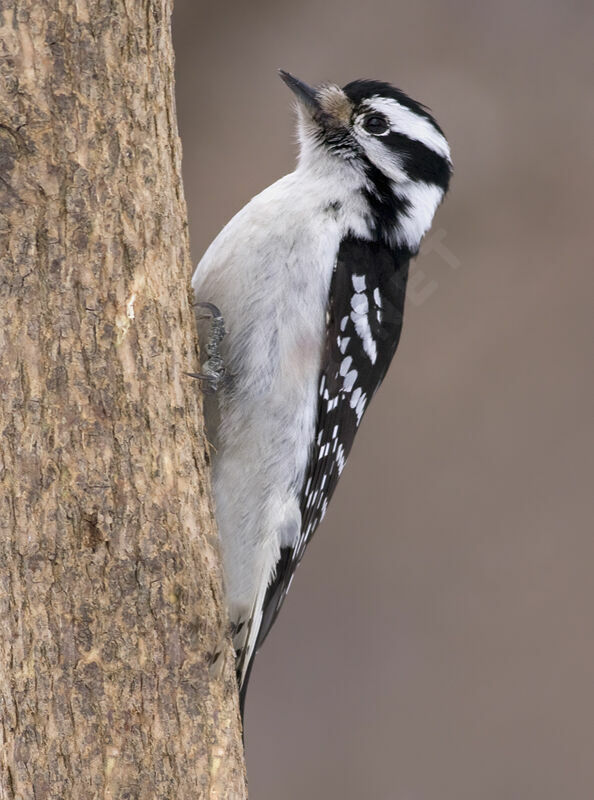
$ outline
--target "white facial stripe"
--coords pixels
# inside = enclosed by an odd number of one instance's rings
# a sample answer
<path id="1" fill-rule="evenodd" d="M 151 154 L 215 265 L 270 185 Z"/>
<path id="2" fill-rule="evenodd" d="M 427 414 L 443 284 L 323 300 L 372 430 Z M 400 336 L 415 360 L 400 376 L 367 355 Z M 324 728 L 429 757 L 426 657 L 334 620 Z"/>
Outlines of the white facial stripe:
<path id="1" fill-rule="evenodd" d="M 417 114 L 410 109 L 400 104 L 392 98 L 385 98 L 375 95 L 368 103 L 369 108 L 385 114 L 389 121 L 391 129 L 395 132 L 403 134 L 414 140 L 418 141 L 440 155 L 450 160 L 450 149 L 447 141 L 434 127 L 429 120 Z"/>
<path id="2" fill-rule="evenodd" d="M 380 165 L 382 170 L 389 178 L 397 183 L 409 181 L 409 177 L 403 167 L 402 161 L 399 155 L 388 148 L 382 140 L 382 136 L 365 136 L 364 138 L 359 135 L 359 140 L 369 160 L 376 165 Z"/>
<path id="3" fill-rule="evenodd" d="M 436 185 L 423 182 L 410 183 L 405 186 L 394 185 L 394 192 L 399 196 L 406 199 L 410 204 L 408 211 L 400 216 L 396 236 L 397 241 L 408 246 L 414 251 L 419 245 L 422 238 L 429 228 L 436 210 L 443 196 L 443 190 Z"/>

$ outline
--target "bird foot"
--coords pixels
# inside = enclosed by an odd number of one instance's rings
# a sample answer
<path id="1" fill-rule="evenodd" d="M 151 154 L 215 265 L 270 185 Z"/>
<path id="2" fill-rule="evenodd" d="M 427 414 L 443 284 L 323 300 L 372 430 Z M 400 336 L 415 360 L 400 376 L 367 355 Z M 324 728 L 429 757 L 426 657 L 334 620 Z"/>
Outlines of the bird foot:
<path id="1" fill-rule="evenodd" d="M 202 365 L 202 371 L 196 373 L 186 372 L 185 374 L 202 382 L 201 387 L 204 394 L 211 394 L 216 393 L 225 375 L 225 364 L 219 352 L 220 344 L 226 333 L 224 319 L 219 309 L 214 304 L 206 302 L 196 302 L 193 307 L 203 309 L 206 313 L 199 315 L 198 319 L 211 319 L 207 343 L 204 348 L 208 358 Z"/>

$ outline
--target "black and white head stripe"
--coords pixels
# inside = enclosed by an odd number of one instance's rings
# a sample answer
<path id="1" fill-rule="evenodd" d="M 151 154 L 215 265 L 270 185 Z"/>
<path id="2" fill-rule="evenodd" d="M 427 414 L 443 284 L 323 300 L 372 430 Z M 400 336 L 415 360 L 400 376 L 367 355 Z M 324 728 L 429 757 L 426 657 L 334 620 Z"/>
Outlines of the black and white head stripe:
<path id="1" fill-rule="evenodd" d="M 361 159 L 369 179 L 368 200 L 374 212 L 376 230 L 389 242 L 412 252 L 416 252 L 422 237 L 429 227 L 434 214 L 448 187 L 452 169 L 450 149 L 442 130 L 427 108 L 388 83 L 360 80 L 344 86 L 343 92 L 352 104 L 352 138 L 358 143 Z M 377 132 L 369 128 L 369 119 L 375 120 Z M 382 127 L 376 121 L 384 121 Z"/>
<path id="2" fill-rule="evenodd" d="M 385 113 L 391 124 L 391 128 L 421 142 L 450 161 L 450 149 L 442 130 L 426 106 L 414 100 L 400 90 L 385 82 L 369 80 L 356 80 L 343 87 L 343 91 L 358 112 L 365 108 Z"/>

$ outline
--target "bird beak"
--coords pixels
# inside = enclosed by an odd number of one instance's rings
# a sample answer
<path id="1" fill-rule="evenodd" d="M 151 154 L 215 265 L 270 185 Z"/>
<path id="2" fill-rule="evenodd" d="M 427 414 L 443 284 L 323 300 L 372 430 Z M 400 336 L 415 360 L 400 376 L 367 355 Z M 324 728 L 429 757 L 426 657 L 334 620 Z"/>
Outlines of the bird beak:
<path id="1" fill-rule="evenodd" d="M 317 91 L 284 70 L 280 69 L 279 74 L 282 79 L 295 95 L 300 102 L 309 110 L 312 115 L 320 114 L 322 110 L 321 106 L 317 97 Z"/>

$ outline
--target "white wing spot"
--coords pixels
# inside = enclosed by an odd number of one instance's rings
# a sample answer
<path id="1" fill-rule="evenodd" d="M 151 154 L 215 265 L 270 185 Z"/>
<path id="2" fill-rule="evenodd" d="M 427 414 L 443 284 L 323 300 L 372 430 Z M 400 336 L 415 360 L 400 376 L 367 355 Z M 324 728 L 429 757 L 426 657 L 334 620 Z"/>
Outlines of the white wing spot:
<path id="1" fill-rule="evenodd" d="M 354 312 L 358 314 L 365 314 L 368 309 L 368 300 L 366 294 L 356 294 L 351 299 L 351 306 Z M 353 314 L 351 314 L 351 318 L 354 322 Z"/>
<path id="2" fill-rule="evenodd" d="M 342 444 L 340 444 L 337 455 L 337 466 L 339 477 L 344 469 L 345 460 L 344 453 L 344 449 Z"/>
<path id="3" fill-rule="evenodd" d="M 341 353 L 344 354 L 348 345 L 350 341 L 350 337 L 339 337 L 338 341 L 339 347 Z"/>
<path id="4" fill-rule="evenodd" d="M 366 287 L 366 281 L 365 276 L 359 275 L 353 275 L 352 280 L 353 286 L 356 292 L 359 293 L 364 291 Z"/>
<path id="5" fill-rule="evenodd" d="M 348 356 L 342 360 L 339 371 L 339 373 L 343 378 L 347 373 L 352 363 L 352 356 Z"/>
<path id="6" fill-rule="evenodd" d="M 365 409 L 366 400 L 366 396 L 367 395 L 363 394 L 358 403 L 356 407 L 355 412 L 357 416 L 357 422 L 359 423 Z"/>
<path id="7" fill-rule="evenodd" d="M 357 378 L 358 374 L 356 370 L 351 370 L 345 377 L 343 385 L 344 392 L 350 392 Z"/>
<path id="8" fill-rule="evenodd" d="M 357 387 L 352 394 L 350 400 L 350 406 L 353 410 L 354 409 L 359 401 L 360 396 L 362 391 L 360 387 Z"/>
<path id="9" fill-rule="evenodd" d="M 377 357 L 377 351 L 376 344 L 373 338 L 367 315 L 356 315 L 352 314 L 351 316 L 353 320 L 356 332 L 362 340 L 363 348 L 365 352 L 373 364 L 375 364 Z"/>

